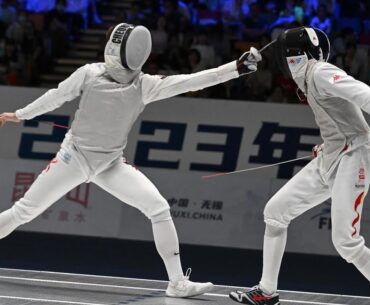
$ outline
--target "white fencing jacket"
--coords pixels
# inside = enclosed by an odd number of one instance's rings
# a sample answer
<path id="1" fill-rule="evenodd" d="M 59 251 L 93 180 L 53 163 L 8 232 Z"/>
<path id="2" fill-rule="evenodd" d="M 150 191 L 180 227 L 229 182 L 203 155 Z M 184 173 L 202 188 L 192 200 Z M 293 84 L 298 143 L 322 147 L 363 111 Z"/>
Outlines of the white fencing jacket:
<path id="1" fill-rule="evenodd" d="M 238 77 L 237 64 L 233 61 L 220 67 L 186 75 L 163 76 L 140 73 L 128 84 L 119 83 L 113 80 L 106 71 L 105 63 L 88 64 L 78 69 L 69 77 L 58 85 L 57 89 L 52 89 L 24 108 L 16 111 L 16 116 L 22 120 L 30 119 L 55 109 L 67 102 L 81 96 L 80 103 L 70 130 L 67 134 L 66 138 L 83 151 L 99 153 L 113 153 L 117 155 L 121 154 L 127 143 L 127 137 L 134 123 L 147 104 L 181 94 L 190 91 L 195 91 L 227 81 Z"/>
<path id="2" fill-rule="evenodd" d="M 330 171 L 337 162 L 346 148 L 348 151 L 365 144 L 370 141 L 370 129 L 363 115 L 362 110 L 370 114 L 370 87 L 348 75 L 344 71 L 333 65 L 325 62 L 319 62 L 315 60 L 309 60 L 307 66 L 304 78 L 295 80 L 302 91 L 306 94 L 308 102 L 314 113 L 316 121 L 320 129 L 321 135 L 324 141 L 323 156 L 323 170 L 326 172 Z"/>

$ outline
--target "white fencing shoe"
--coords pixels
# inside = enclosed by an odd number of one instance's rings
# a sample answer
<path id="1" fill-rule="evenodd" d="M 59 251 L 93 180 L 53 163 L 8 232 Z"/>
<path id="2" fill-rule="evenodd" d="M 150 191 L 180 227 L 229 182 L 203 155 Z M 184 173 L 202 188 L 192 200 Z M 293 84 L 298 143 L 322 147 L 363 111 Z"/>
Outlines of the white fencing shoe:
<path id="1" fill-rule="evenodd" d="M 189 268 L 186 273 L 186 274 L 183 279 L 176 282 L 171 282 L 170 280 L 168 287 L 166 291 L 166 296 L 171 297 L 180 298 L 184 298 L 196 296 L 201 295 L 210 291 L 213 289 L 213 284 L 209 282 L 205 283 L 199 283 L 190 281 L 189 278 L 192 270 Z"/>

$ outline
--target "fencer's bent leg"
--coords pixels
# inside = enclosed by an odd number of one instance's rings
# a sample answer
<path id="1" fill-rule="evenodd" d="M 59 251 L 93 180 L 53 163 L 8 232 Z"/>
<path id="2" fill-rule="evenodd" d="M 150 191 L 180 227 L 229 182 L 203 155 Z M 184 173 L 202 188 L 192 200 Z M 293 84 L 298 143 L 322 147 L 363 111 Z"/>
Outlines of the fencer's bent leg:
<path id="1" fill-rule="evenodd" d="M 262 290 L 268 294 L 272 294 L 276 292 L 279 272 L 287 238 L 287 228 L 291 221 L 298 216 L 329 198 L 330 194 L 328 186 L 322 179 L 318 166 L 320 156 L 312 161 L 289 181 L 270 199 L 265 208 L 264 213 L 266 228 L 264 240 L 263 261 L 263 271 L 260 286 Z"/>
<path id="2" fill-rule="evenodd" d="M 86 180 L 86 177 L 81 170 L 79 165 L 73 157 L 67 163 L 63 159 L 61 154 L 63 150 L 60 151 L 56 157 L 38 177 L 24 196 L 9 209 L 0 214 L 0 238 L 3 238 L 8 235 L 19 226 L 30 221 L 39 215 L 65 194 Z"/>
<path id="3" fill-rule="evenodd" d="M 123 160 L 118 160 L 110 167 L 92 179 L 93 182 L 122 201 L 138 209 L 146 215 L 152 222 L 154 238 L 157 249 L 165 264 L 170 280 L 175 281 L 183 277 L 183 272 L 180 259 L 179 250 L 179 244 L 176 230 L 171 217 L 168 203 L 159 192 L 152 182 L 143 174 L 138 170 L 131 166 L 123 162 Z"/>
<path id="4" fill-rule="evenodd" d="M 369 187 L 370 179 L 370 175 L 369 148 L 362 147 L 343 156 L 336 173 L 332 186 L 332 237 L 334 246 L 341 256 L 349 263 L 353 263 L 366 278 L 370 281 L 370 249 L 366 247 L 364 239 L 360 234 L 360 227 L 362 211 L 365 197 Z"/>

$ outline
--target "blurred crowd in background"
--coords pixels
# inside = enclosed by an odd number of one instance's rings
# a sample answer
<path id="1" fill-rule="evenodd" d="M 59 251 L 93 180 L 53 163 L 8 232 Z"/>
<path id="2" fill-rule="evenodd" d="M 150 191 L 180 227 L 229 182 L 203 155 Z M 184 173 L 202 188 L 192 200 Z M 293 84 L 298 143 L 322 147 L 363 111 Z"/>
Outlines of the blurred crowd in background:
<path id="1" fill-rule="evenodd" d="M 95 23 L 101 23 L 96 8 L 96 0 L 0 0 L 0 63 L 3 74 L 0 80 L 1 84 L 14 85 L 38 86 L 40 74 L 52 70 L 54 60 L 64 56 L 67 52 L 69 47 L 69 43 L 75 39 L 81 29 L 86 28 Z"/>
<path id="2" fill-rule="evenodd" d="M 310 25 L 324 30 L 330 37 L 332 48 L 330 61 L 363 82 L 370 83 L 370 0 L 279 0 L 275 1 L 261 0 L 194 0 L 142 0 L 129 2 L 126 10 L 118 8 L 109 13 L 115 18 L 113 23 L 123 22 L 146 25 L 151 31 L 153 40 L 152 55 L 143 69 L 146 73 L 169 75 L 181 73 L 192 73 L 217 66 L 237 58 L 251 46 L 262 47 L 277 37 L 284 29 L 304 25 Z M 0 0 L 0 63 L 5 71 L 0 84 L 38 86 L 40 73 L 52 70 L 54 59 L 66 56 L 70 42 L 76 40 L 80 31 L 87 28 L 105 28 L 110 25 L 101 20 L 99 8 L 107 4 L 108 0 Z M 275 65 L 271 47 L 263 52 L 263 60 L 257 72 L 234 81 L 201 91 L 188 93 L 187 96 L 193 96 L 276 102 L 296 102 L 295 85 L 293 81 L 283 76 Z M 103 60 L 103 43 L 100 55 L 95 61 Z"/>

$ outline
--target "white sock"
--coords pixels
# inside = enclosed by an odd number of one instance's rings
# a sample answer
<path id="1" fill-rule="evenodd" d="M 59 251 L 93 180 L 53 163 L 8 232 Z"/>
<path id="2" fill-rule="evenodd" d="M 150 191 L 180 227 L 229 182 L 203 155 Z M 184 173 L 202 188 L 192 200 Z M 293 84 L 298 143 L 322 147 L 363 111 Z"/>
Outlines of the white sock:
<path id="1" fill-rule="evenodd" d="M 273 294 L 277 291 L 277 287 L 278 277 L 287 239 L 287 228 L 282 228 L 266 224 L 265 236 L 264 237 L 263 260 L 263 272 L 262 277 L 260 283 L 260 289 L 267 294 Z"/>
<path id="2" fill-rule="evenodd" d="M 8 209 L 0 214 L 0 239 L 1 239 L 7 236 L 17 228 L 21 223 L 17 221 L 16 220 L 13 215 L 13 209 Z"/>
<path id="3" fill-rule="evenodd" d="M 158 222 L 152 224 L 155 243 L 158 251 L 165 264 L 166 268 L 170 281 L 176 282 L 184 278 L 182 267 L 181 264 L 179 249 L 179 243 L 177 233 L 172 219 L 169 220 Z"/>

